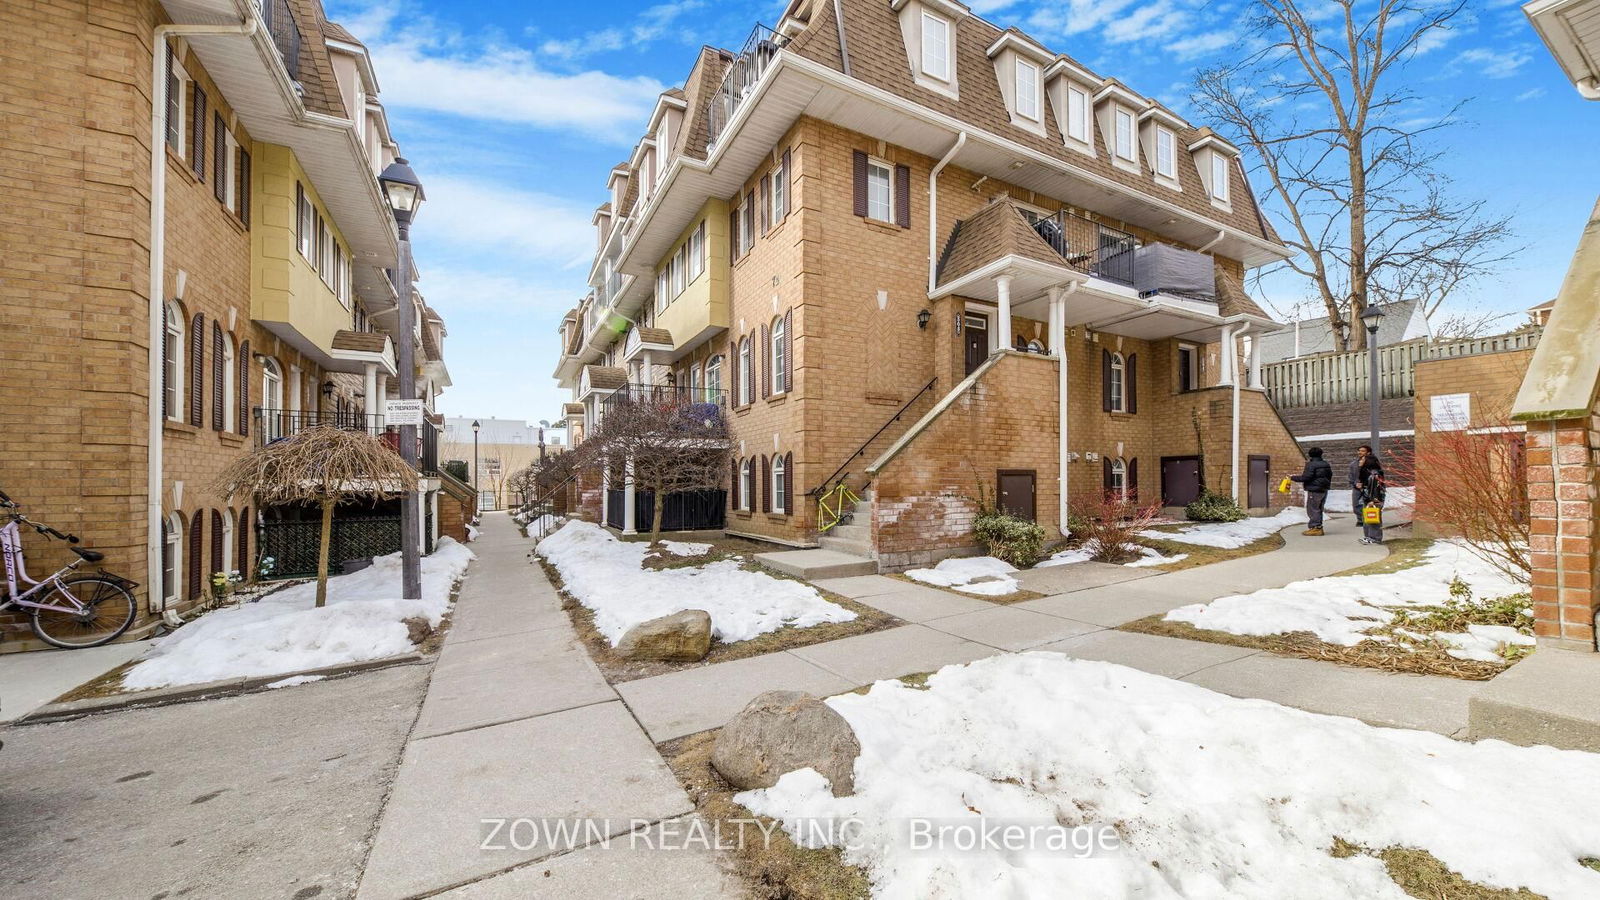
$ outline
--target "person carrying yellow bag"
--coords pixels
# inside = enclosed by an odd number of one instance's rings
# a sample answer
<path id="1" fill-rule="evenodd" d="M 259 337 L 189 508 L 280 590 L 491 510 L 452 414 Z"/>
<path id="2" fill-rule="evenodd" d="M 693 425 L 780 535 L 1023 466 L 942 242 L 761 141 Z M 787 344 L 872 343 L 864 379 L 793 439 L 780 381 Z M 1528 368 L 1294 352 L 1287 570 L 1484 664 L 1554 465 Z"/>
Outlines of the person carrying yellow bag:
<path id="1" fill-rule="evenodd" d="M 1386 496 L 1386 483 L 1383 469 L 1375 453 L 1363 454 L 1359 470 L 1360 502 L 1355 511 L 1361 518 L 1363 530 L 1362 544 L 1375 545 L 1383 543 L 1382 509 Z"/>

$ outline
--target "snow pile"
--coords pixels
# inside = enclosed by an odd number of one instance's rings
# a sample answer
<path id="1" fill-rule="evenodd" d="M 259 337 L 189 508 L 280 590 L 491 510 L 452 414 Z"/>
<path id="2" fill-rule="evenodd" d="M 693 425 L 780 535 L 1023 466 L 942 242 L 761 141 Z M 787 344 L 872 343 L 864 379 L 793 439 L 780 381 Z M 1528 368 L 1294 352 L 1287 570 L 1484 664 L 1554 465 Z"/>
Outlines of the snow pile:
<path id="1" fill-rule="evenodd" d="M 687 542 L 668 540 L 661 540 L 658 545 L 659 549 L 674 556 L 685 557 L 701 556 L 710 552 L 712 548 L 711 543 L 695 542 Z"/>
<path id="2" fill-rule="evenodd" d="M 377 558 L 366 569 L 327 579 L 327 606 L 315 609 L 316 582 L 312 581 L 270 594 L 259 601 L 209 613 L 156 642 L 124 676 L 123 685 L 132 690 L 295 672 L 397 655 L 414 650 L 404 619 L 421 616 L 437 627 L 448 608 L 451 589 L 475 555 L 464 545 L 443 536 L 433 554 L 421 558 L 421 598 L 402 601 L 400 553 Z"/>
<path id="3" fill-rule="evenodd" d="M 1139 559 L 1122 564 L 1126 567 L 1149 567 L 1178 562 L 1187 559 L 1189 554 L 1185 553 L 1175 554 L 1169 557 L 1152 548 L 1141 546 L 1139 550 L 1141 555 Z"/>
<path id="4" fill-rule="evenodd" d="M 1142 537 L 1226 549 L 1241 548 L 1290 526 L 1307 523 L 1308 518 L 1303 508 L 1289 507 L 1270 517 L 1250 517 L 1234 522 L 1218 522 L 1193 524 L 1174 531 L 1144 530 L 1137 533 Z"/>
<path id="5" fill-rule="evenodd" d="M 1035 568 L 1076 564 L 1091 561 L 1098 550 L 1098 542 L 1091 539 L 1078 547 L 1060 551 L 1049 558 L 1036 564 Z M 1180 561 L 1188 558 L 1189 554 L 1176 554 L 1169 557 L 1150 547 L 1137 546 L 1141 558 L 1122 564 L 1126 567 L 1151 567 Z"/>
<path id="6" fill-rule="evenodd" d="M 1414 505 L 1414 487 L 1389 487 L 1386 492 L 1385 509 L 1390 511 L 1411 509 Z M 1337 488 L 1328 492 L 1325 509 L 1330 512 L 1353 512 L 1351 490 Z"/>
<path id="7" fill-rule="evenodd" d="M 779 819 L 790 836 L 808 846 L 838 844 L 847 863 L 865 866 L 876 898 L 972 897 L 1167 898 L 1407 898 L 1376 859 L 1363 854 L 1341 860 L 1328 853 L 1336 837 L 1373 849 L 1401 846 L 1424 849 L 1472 882 L 1507 888 L 1525 886 L 1554 900 L 1600 897 L 1600 873 L 1581 866 L 1578 858 L 1600 856 L 1600 755 L 1483 741 L 1472 745 L 1425 732 L 1372 727 L 1352 719 L 1305 713 L 1260 700 L 1242 700 L 1120 666 L 1034 652 L 944 668 L 921 691 L 895 681 L 878 682 L 866 695 L 843 694 L 825 701 L 848 720 L 863 748 L 854 768 L 855 795 L 835 799 L 813 769 L 785 774 L 773 788 L 739 793 L 734 799 L 757 813 Z M 1053 834 L 1063 827 L 1113 828 L 1120 844 L 1079 859 L 1076 848 L 1026 850 L 930 843 L 917 821 L 941 826 L 1027 823 Z M 828 822 L 839 826 L 840 840 L 824 837 Z"/>
<path id="8" fill-rule="evenodd" d="M 1208 630 L 1255 636 L 1307 632 L 1328 643 L 1352 647 L 1368 637 L 1364 632 L 1392 621 L 1394 609 L 1443 605 L 1451 599 L 1450 586 L 1456 577 L 1468 585 L 1476 597 L 1497 598 L 1527 590 L 1525 586 L 1497 570 L 1457 541 L 1437 541 L 1426 551 L 1422 565 L 1387 574 L 1332 576 L 1296 582 L 1243 595 L 1226 596 L 1210 602 L 1181 607 L 1168 613 L 1165 618 Z M 1473 646 L 1480 647 L 1497 632 L 1461 636 L 1463 652 Z M 1443 632 L 1432 636 L 1448 641 Z"/>
<path id="9" fill-rule="evenodd" d="M 1448 646 L 1447 654 L 1461 659 L 1490 662 L 1503 662 L 1505 658 L 1501 653 L 1508 647 L 1531 647 L 1537 645 L 1534 636 L 1524 634 L 1509 626 L 1469 624 L 1465 633 L 1434 632 L 1430 635 Z"/>
<path id="10" fill-rule="evenodd" d="M 628 629 L 642 622 L 688 609 L 705 610 L 711 617 L 714 637 L 729 644 L 788 626 L 802 627 L 854 620 L 857 614 L 824 599 L 817 590 L 808 585 L 741 568 L 738 560 L 723 560 L 700 566 L 650 571 L 641 566 L 650 549 L 647 543 L 621 541 L 596 524 L 573 520 L 538 543 L 537 552 L 559 571 L 567 591 L 594 614 L 594 627 L 614 645 Z"/>
<path id="11" fill-rule="evenodd" d="M 479 528 L 471 523 L 467 523 L 465 527 L 466 529 L 467 541 L 470 542 L 476 541 L 479 535 Z"/>
<path id="12" fill-rule="evenodd" d="M 986 596 L 1002 596 L 1016 592 L 1021 584 L 1010 574 L 1018 571 L 1012 566 L 995 556 L 947 558 L 932 568 L 913 569 L 905 572 L 906 577 L 923 583 L 956 589 L 964 592 Z"/>

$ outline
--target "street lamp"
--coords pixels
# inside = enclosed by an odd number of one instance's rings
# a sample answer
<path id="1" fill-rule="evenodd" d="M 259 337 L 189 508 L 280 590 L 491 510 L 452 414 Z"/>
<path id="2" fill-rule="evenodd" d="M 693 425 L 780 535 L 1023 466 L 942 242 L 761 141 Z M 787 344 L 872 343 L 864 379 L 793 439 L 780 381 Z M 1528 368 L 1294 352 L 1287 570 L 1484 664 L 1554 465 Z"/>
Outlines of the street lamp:
<path id="1" fill-rule="evenodd" d="M 377 178 L 397 226 L 398 238 L 398 259 L 393 281 L 397 292 L 396 351 L 399 399 L 408 400 L 415 399 L 415 373 L 413 340 L 412 265 L 409 228 L 425 196 L 419 180 L 404 158 L 396 158 Z M 420 599 L 420 511 L 418 493 L 413 489 L 403 494 L 401 540 L 403 599 Z M 417 460 L 416 425 L 400 425 L 399 443 L 402 460 L 415 467 Z"/>
<path id="2" fill-rule="evenodd" d="M 479 420 L 474 420 L 471 425 L 474 436 L 474 456 L 472 472 L 472 485 L 476 491 L 479 485 L 479 434 L 481 426 Z"/>
<path id="3" fill-rule="evenodd" d="M 541 466 L 545 461 L 546 448 L 545 437 L 545 429 L 550 427 L 549 420 L 540 420 L 539 425 L 540 426 L 538 434 L 539 459 Z"/>
<path id="4" fill-rule="evenodd" d="M 1379 362 L 1377 335 L 1384 312 L 1378 306 L 1369 306 L 1359 315 L 1368 333 L 1367 339 L 1369 358 L 1369 420 L 1370 433 L 1369 440 L 1374 458 L 1378 457 L 1379 447 L 1380 415 Z"/>

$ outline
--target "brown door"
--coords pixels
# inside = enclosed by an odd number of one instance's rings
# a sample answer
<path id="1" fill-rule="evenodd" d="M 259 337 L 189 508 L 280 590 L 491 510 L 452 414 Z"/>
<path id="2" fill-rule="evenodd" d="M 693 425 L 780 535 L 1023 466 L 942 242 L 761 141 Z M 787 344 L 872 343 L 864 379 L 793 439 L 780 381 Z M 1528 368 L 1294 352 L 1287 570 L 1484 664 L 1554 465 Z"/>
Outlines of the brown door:
<path id="1" fill-rule="evenodd" d="M 985 362 L 989 356 L 988 337 L 988 316 L 983 314 L 966 313 L 964 317 L 965 357 L 965 373 L 970 374 Z"/>
<path id="2" fill-rule="evenodd" d="M 1034 470 L 997 470 L 997 504 L 1002 513 L 1035 522 L 1036 515 L 1035 492 L 1036 475 Z"/>
<path id="3" fill-rule="evenodd" d="M 1161 457 L 1161 481 L 1163 506 L 1184 506 L 1198 498 L 1201 490 L 1200 461 L 1199 456 L 1182 456 L 1178 457 Z"/>
<path id="4" fill-rule="evenodd" d="M 1248 508 L 1263 508 L 1269 505 L 1270 490 L 1269 483 L 1270 457 L 1259 455 L 1251 455 L 1248 460 Z"/>

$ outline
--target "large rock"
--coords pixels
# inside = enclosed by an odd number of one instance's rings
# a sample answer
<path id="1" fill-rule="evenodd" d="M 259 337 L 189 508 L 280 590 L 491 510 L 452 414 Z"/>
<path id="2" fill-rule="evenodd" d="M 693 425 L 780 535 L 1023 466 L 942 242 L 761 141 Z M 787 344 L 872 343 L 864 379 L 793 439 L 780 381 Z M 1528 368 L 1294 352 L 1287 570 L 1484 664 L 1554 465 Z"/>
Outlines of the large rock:
<path id="1" fill-rule="evenodd" d="M 861 747 L 847 720 L 820 700 L 800 691 L 769 691 L 756 697 L 722 729 L 716 740 L 711 760 L 713 766 L 733 787 L 744 790 L 773 786 L 783 774 L 810 766 L 829 780 L 834 796 L 853 794 L 853 767 Z"/>
<path id="2" fill-rule="evenodd" d="M 699 661 L 709 652 L 711 640 L 711 620 L 707 611 L 691 609 L 643 622 L 628 630 L 616 646 L 616 651 L 625 658 L 673 661 Z"/>

